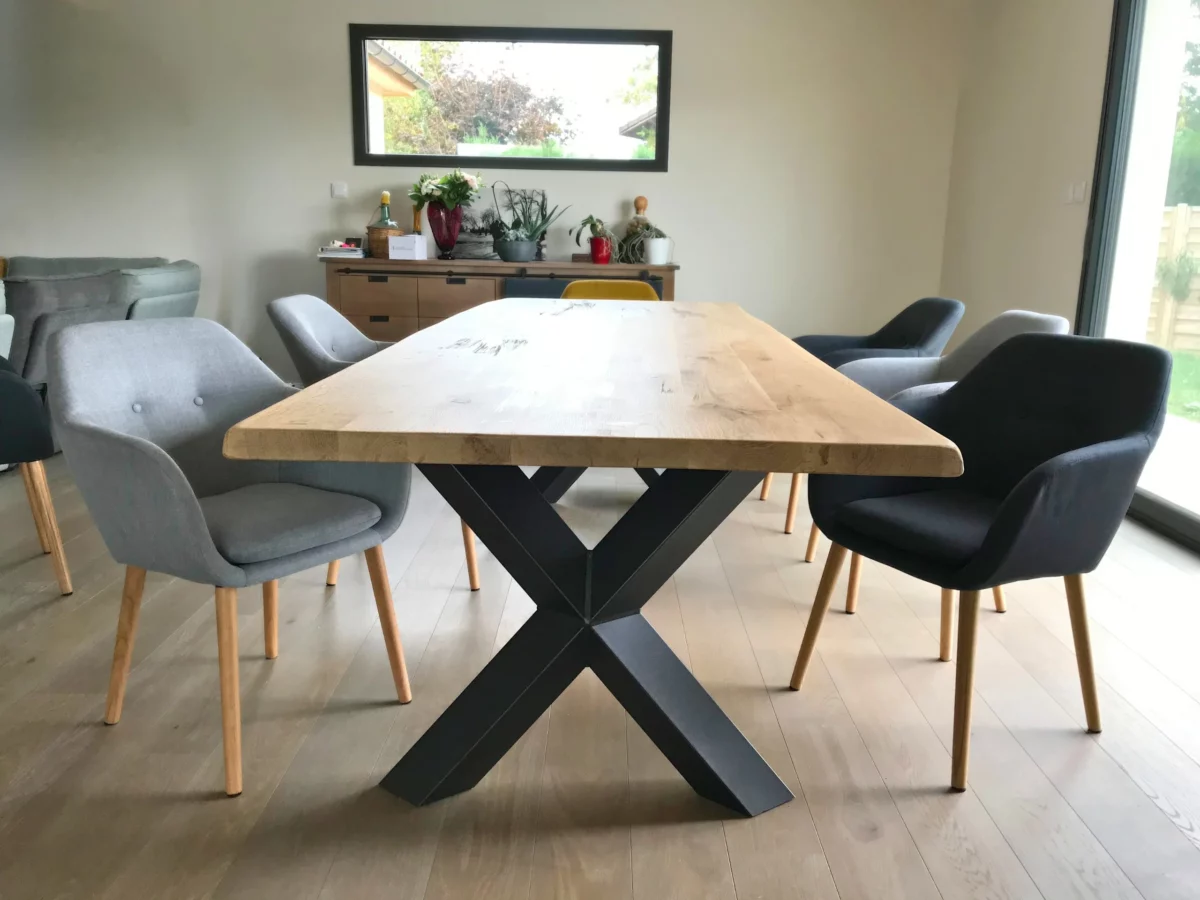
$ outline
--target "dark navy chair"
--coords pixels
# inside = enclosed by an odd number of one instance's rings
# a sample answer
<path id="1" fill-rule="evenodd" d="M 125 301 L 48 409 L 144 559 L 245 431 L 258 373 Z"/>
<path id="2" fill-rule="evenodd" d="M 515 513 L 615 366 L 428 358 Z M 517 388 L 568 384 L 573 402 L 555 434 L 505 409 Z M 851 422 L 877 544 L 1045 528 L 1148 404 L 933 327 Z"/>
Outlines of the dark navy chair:
<path id="1" fill-rule="evenodd" d="M 48 416 L 41 398 L 32 385 L 19 376 L 7 359 L 0 357 L 0 463 L 19 465 L 42 552 L 51 554 L 61 594 L 66 595 L 73 591 L 60 533 L 42 461 L 54 454 L 54 447 Z"/>
<path id="2" fill-rule="evenodd" d="M 958 444 L 966 470 L 958 480 L 817 475 L 810 477 L 809 502 L 814 523 L 833 540 L 792 677 L 792 690 L 800 687 L 847 552 L 857 553 L 949 591 L 960 591 L 951 787 L 966 789 L 976 632 L 981 590 L 1040 577 L 1064 577 L 1089 732 L 1101 731 L 1082 577 L 1098 566 L 1130 505 L 1137 481 L 1163 427 L 1171 367 L 1169 353 L 1149 345 L 1080 337 L 1032 334 L 1015 337 L 999 346 L 945 394 L 897 400 L 897 406 Z M 944 603 L 942 633 L 948 638 L 950 614 Z"/>
<path id="3" fill-rule="evenodd" d="M 884 357 L 939 357 L 965 312 L 964 304 L 956 300 L 941 298 L 924 298 L 908 306 L 875 333 L 861 336 L 831 335 L 811 335 L 794 338 L 794 342 L 834 368 L 856 360 Z"/>
<path id="4" fill-rule="evenodd" d="M 793 338 L 795 343 L 835 369 L 849 362 L 886 357 L 939 357 L 966 310 L 960 301 L 943 298 L 924 298 L 908 306 L 875 333 L 861 336 L 831 335 L 812 335 Z M 793 473 L 785 533 L 792 534 L 800 483 L 800 473 Z M 805 558 L 810 563 L 815 557 L 819 532 L 815 524 L 811 531 Z M 760 499 L 767 501 L 773 477 L 769 472 L 763 482 Z"/>

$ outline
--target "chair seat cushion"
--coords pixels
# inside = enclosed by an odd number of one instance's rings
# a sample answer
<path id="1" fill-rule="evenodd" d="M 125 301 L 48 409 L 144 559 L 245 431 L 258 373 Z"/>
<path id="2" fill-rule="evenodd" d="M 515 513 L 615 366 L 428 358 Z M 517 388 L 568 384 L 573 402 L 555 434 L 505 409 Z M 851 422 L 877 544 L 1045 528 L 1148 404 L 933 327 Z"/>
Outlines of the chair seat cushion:
<path id="1" fill-rule="evenodd" d="M 250 564 L 276 559 L 355 536 L 372 527 L 382 517 L 378 505 L 363 498 L 290 483 L 266 483 L 253 485 L 200 499 L 200 504 L 216 549 L 233 564 Z"/>
<path id="2" fill-rule="evenodd" d="M 962 489 L 945 489 L 854 501 L 839 509 L 836 515 L 839 523 L 865 536 L 939 563 L 954 566 L 963 565 L 978 552 L 996 516 L 1000 502 L 980 494 Z"/>

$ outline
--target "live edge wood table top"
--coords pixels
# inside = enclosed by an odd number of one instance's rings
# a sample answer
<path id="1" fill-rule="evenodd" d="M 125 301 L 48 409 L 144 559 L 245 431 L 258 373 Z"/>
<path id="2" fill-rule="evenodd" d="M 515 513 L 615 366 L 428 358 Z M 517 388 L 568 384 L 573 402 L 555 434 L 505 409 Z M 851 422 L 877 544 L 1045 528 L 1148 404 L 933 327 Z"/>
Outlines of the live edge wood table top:
<path id="1" fill-rule="evenodd" d="M 224 451 L 233 458 L 414 462 L 534 602 L 535 612 L 382 780 L 384 789 L 420 806 L 471 789 L 586 667 L 591 669 L 697 793 L 739 815 L 754 816 L 791 800 L 792 794 L 639 612 L 768 471 L 953 476 L 963 471 L 959 452 L 952 443 L 836 373 L 770 327 L 731 304 L 506 299 L 478 306 L 426 329 L 240 423 L 227 433 Z M 635 467 L 649 487 L 595 547 L 585 547 L 552 506 L 584 467 Z M 530 477 L 519 466 L 541 466 Z"/>
<path id="2" fill-rule="evenodd" d="M 536 300 L 512 298 L 483 304 L 410 336 L 398 344 L 238 424 L 225 437 L 225 454 L 234 458 L 662 468 L 862 474 L 954 476 L 962 472 L 961 457 L 953 443 L 846 379 L 735 304 Z"/>

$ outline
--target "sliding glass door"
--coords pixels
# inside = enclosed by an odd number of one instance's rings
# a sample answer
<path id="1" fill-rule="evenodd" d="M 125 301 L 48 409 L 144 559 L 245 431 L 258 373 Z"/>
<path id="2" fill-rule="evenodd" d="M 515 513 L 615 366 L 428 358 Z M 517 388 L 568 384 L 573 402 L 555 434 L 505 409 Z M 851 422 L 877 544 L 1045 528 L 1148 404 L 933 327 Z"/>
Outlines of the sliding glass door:
<path id="1" fill-rule="evenodd" d="M 1170 351 L 1175 361 L 1164 434 L 1142 477 L 1134 513 L 1192 543 L 1200 543 L 1200 0 L 1118 0 L 1089 248 L 1081 297 L 1079 330 L 1091 334 L 1152 343 Z"/>

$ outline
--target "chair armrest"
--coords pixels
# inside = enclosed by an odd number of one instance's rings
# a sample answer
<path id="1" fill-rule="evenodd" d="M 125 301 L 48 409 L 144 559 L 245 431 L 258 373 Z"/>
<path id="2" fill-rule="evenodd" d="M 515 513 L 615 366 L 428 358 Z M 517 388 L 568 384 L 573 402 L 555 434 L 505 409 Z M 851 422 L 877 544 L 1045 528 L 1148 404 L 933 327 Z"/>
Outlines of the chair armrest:
<path id="1" fill-rule="evenodd" d="M 382 510 L 382 519 L 374 526 L 384 540 L 394 532 L 403 520 L 407 508 L 411 485 L 412 465 L 404 463 L 311 462 L 281 462 L 278 480 L 360 497 L 375 503 Z"/>
<path id="2" fill-rule="evenodd" d="M 0 461 L 7 464 L 39 461 L 54 455 L 54 446 L 44 402 L 33 386 L 19 376 L 7 361 L 0 358 Z"/>
<path id="3" fill-rule="evenodd" d="M 202 584 L 238 587 L 246 584 L 243 570 L 224 559 L 214 545 L 202 511 L 190 483 L 174 460 L 153 442 L 93 425 L 65 424 L 56 415 L 55 428 L 70 469 L 112 557 L 120 564 L 135 566 L 172 575 Z"/>
<path id="4" fill-rule="evenodd" d="M 825 335 L 808 335 L 794 338 L 794 343 L 820 359 L 832 352 L 859 347 L 866 347 L 869 336 Z"/>
<path id="5" fill-rule="evenodd" d="M 882 398 L 889 399 L 900 392 L 935 380 L 941 360 L 935 357 L 873 357 L 848 362 L 837 369 L 856 383 Z"/>
<path id="6" fill-rule="evenodd" d="M 898 405 L 941 395 L 954 386 L 958 382 L 950 381 L 921 384 L 904 390 L 888 398 L 891 403 Z"/>
<path id="7" fill-rule="evenodd" d="M 919 350 L 911 348 L 885 348 L 855 347 L 826 354 L 823 358 L 824 362 L 836 369 L 854 361 L 870 359 L 893 358 L 913 358 L 922 356 Z"/>
<path id="8" fill-rule="evenodd" d="M 964 581 L 975 581 L 977 575 L 997 585 L 1031 578 L 1088 573 L 1099 565 L 1130 506 L 1139 477 L 1152 448 L 1146 437 L 1138 435 L 1075 449 L 1046 461 L 1023 478 L 1005 500 L 976 557 L 963 570 Z"/>

